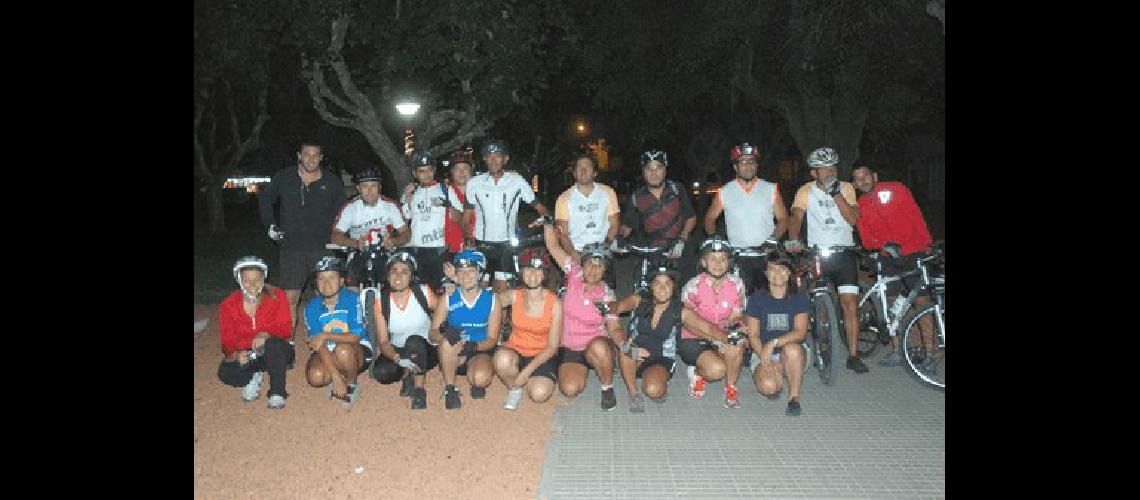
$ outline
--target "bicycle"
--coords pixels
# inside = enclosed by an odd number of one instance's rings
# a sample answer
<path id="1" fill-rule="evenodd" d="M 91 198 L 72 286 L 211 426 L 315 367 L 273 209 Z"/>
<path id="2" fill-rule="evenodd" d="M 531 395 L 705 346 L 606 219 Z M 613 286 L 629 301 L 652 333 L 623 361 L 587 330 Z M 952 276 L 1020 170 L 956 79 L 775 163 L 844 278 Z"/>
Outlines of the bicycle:
<path id="1" fill-rule="evenodd" d="M 921 381 L 941 390 L 945 389 L 946 306 L 944 262 L 944 252 L 941 247 L 944 242 L 940 240 L 933 244 L 931 250 L 918 258 L 917 267 L 921 277 L 921 284 L 907 295 L 906 302 L 908 309 L 922 291 L 929 291 L 932 301 L 911 311 L 891 326 L 902 329 L 901 339 L 902 355 L 910 372 Z M 923 337 L 919 323 L 924 317 L 930 317 L 933 330 L 928 338 Z M 934 267 L 940 268 L 936 274 Z"/>
<path id="2" fill-rule="evenodd" d="M 375 317 L 373 307 L 382 287 L 387 285 L 383 282 L 383 271 L 389 252 L 382 247 L 384 235 L 380 229 L 370 229 L 368 233 L 365 247 L 361 250 L 333 243 L 326 244 L 325 249 L 346 254 L 345 265 L 346 274 L 354 258 L 364 258 L 364 271 L 363 276 L 357 284 L 360 288 L 359 297 L 362 317 L 368 340 L 372 344 L 374 353 L 373 358 L 365 360 L 370 370 L 377 357 L 379 343 L 376 334 Z"/>
<path id="3" fill-rule="evenodd" d="M 834 340 L 838 338 L 845 339 L 845 332 L 842 327 L 842 313 L 838 311 L 838 295 L 831 283 L 831 279 L 822 273 L 822 260 L 834 254 L 854 248 L 849 246 L 822 247 L 814 245 L 802 251 L 798 259 L 796 277 L 798 288 L 808 292 L 811 306 L 809 312 L 810 365 L 817 369 L 822 383 L 826 386 L 832 386 L 838 377 L 838 371 L 833 368 L 843 362 L 846 356 L 846 351 L 841 352 Z"/>
<path id="4" fill-rule="evenodd" d="M 616 256 L 632 256 L 641 258 L 640 271 L 638 280 L 634 284 L 632 292 L 642 294 L 642 299 L 649 299 L 648 293 L 650 289 L 650 285 L 648 277 L 651 261 L 666 259 L 669 250 L 669 246 L 643 246 L 630 243 L 624 245 L 616 246 L 611 251 Z"/>

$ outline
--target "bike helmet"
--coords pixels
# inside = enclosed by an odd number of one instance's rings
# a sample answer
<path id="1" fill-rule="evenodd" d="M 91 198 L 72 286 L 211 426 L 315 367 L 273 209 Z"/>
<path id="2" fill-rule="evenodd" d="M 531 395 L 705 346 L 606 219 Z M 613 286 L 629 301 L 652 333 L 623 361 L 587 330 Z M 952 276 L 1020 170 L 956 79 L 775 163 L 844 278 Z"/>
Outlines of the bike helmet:
<path id="1" fill-rule="evenodd" d="M 453 260 L 453 263 L 456 268 L 477 267 L 480 273 L 485 272 L 486 266 L 486 258 L 482 252 L 475 250 L 468 249 L 456 254 Z"/>
<path id="2" fill-rule="evenodd" d="M 460 149 L 452 153 L 449 158 L 450 165 L 454 165 L 458 163 L 464 163 L 470 166 L 474 164 L 472 153 L 464 149 Z"/>
<path id="3" fill-rule="evenodd" d="M 434 167 L 434 162 L 431 153 L 425 150 L 416 150 L 412 156 L 412 164 L 413 168 L 418 168 L 424 166 L 430 166 Z"/>
<path id="4" fill-rule="evenodd" d="M 528 268 L 545 269 L 551 267 L 549 254 L 544 249 L 534 248 L 528 248 L 521 253 L 519 257 L 519 268 Z"/>
<path id="5" fill-rule="evenodd" d="M 668 167 L 668 160 L 667 155 L 664 151 L 655 149 L 644 151 L 640 158 L 640 162 L 643 169 L 650 161 L 660 161 L 664 167 Z"/>
<path id="6" fill-rule="evenodd" d="M 680 273 L 675 264 L 667 259 L 655 261 L 647 271 L 647 278 L 650 282 L 658 276 L 664 274 L 670 277 L 675 285 L 677 285 L 680 279 Z"/>
<path id="7" fill-rule="evenodd" d="M 755 146 L 746 142 L 734 147 L 731 151 L 731 160 L 735 163 L 742 155 L 750 155 L 754 158 L 758 158 L 760 154 L 760 150 Z"/>
<path id="8" fill-rule="evenodd" d="M 353 184 L 359 184 L 368 181 L 375 181 L 379 182 L 382 181 L 382 177 L 378 171 L 372 167 L 366 167 L 353 176 Z"/>
<path id="9" fill-rule="evenodd" d="M 265 262 L 257 256 L 244 256 L 239 258 L 233 267 L 233 275 L 239 286 L 241 285 L 240 272 L 246 268 L 255 267 L 261 270 L 264 278 L 268 279 L 268 268 Z"/>
<path id="10" fill-rule="evenodd" d="M 325 271 L 336 271 L 341 274 L 342 270 L 342 261 L 337 257 L 329 255 L 320 257 L 313 269 L 313 273 L 317 273 Z"/>
<path id="11" fill-rule="evenodd" d="M 699 247 L 699 252 L 702 256 L 710 252 L 727 252 L 730 256 L 733 249 L 730 243 L 719 235 L 715 234 L 703 240 Z"/>
<path id="12" fill-rule="evenodd" d="M 808 157 L 807 162 L 810 168 L 819 168 L 823 167 L 834 166 L 839 163 L 839 158 L 836 152 L 832 148 L 824 147 L 814 150 Z"/>
<path id="13" fill-rule="evenodd" d="M 509 156 L 509 150 L 503 140 L 491 140 L 484 144 L 482 148 L 482 156 L 487 156 L 494 153 L 501 154 L 505 156 Z"/>
<path id="14" fill-rule="evenodd" d="M 590 259 L 600 259 L 608 267 L 612 258 L 612 254 L 608 246 L 600 242 L 598 243 L 592 243 L 584 245 L 580 253 L 581 255 L 581 260 L 583 264 Z"/>
<path id="15" fill-rule="evenodd" d="M 385 270 L 389 269 L 396 263 L 401 262 L 408 265 L 413 275 L 415 275 L 417 271 L 417 262 L 414 256 L 409 252 L 402 250 L 398 250 L 389 256 L 385 264 Z"/>

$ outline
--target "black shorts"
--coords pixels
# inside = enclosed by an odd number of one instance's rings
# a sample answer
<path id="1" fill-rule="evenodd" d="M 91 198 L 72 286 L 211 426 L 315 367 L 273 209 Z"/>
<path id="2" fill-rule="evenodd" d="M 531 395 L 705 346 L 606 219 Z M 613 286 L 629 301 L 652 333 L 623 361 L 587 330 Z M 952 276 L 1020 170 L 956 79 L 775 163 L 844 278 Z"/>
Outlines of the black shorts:
<path id="1" fill-rule="evenodd" d="M 291 250 L 282 248 L 279 252 L 279 277 L 274 281 L 282 288 L 286 290 L 302 290 L 307 280 L 315 290 L 315 282 L 308 279 L 318 260 L 330 251 L 322 249 L 316 250 Z"/>
<path id="2" fill-rule="evenodd" d="M 533 371 L 532 376 L 540 376 L 545 377 L 557 383 L 557 376 L 558 356 L 556 355 L 540 365 Z M 519 354 L 516 368 L 520 370 L 525 366 L 533 361 L 535 357 L 527 357 Z"/>
<path id="3" fill-rule="evenodd" d="M 856 255 L 850 251 L 843 251 L 829 256 L 821 261 L 821 273 L 825 276 L 829 277 L 838 290 L 841 287 L 853 287 L 854 289 L 850 291 L 839 291 L 839 293 L 849 293 L 858 294 L 858 264 Z"/>
<path id="4" fill-rule="evenodd" d="M 360 344 L 364 354 L 362 364 L 363 365 L 359 367 L 357 373 L 362 373 L 367 370 L 372 361 L 374 357 L 374 352 L 370 347 Z M 315 355 L 315 351 L 310 347 L 310 356 Z"/>
<path id="5" fill-rule="evenodd" d="M 421 366 L 422 370 L 426 372 L 438 366 L 439 362 L 438 352 L 437 349 L 429 344 L 426 355 L 426 366 Z M 393 347 L 402 359 L 403 358 L 411 359 L 412 350 L 405 345 L 405 347 Z"/>
<path id="6" fill-rule="evenodd" d="M 911 254 L 895 259 L 889 256 L 882 256 L 883 269 L 884 275 L 896 275 L 906 272 L 912 271 L 916 269 L 919 254 Z M 901 281 L 895 281 L 887 285 L 886 292 L 888 296 L 896 296 L 902 293 L 901 286 L 905 284 L 907 293 L 920 285 L 921 279 L 921 275 L 915 274 L 915 275 L 904 277 Z"/>
<path id="7" fill-rule="evenodd" d="M 494 272 L 514 274 L 513 263 L 511 257 L 510 248 L 507 242 L 487 242 L 477 240 L 478 249 L 483 253 L 487 261 L 487 266 L 486 273 L 493 279 L 495 279 Z"/>
<path id="8" fill-rule="evenodd" d="M 637 367 L 635 378 L 641 378 L 644 371 L 649 367 L 659 365 L 664 366 L 668 372 L 667 380 L 671 379 L 676 365 L 674 358 L 657 356 L 653 357 L 650 357 L 645 360 Z"/>
<path id="9" fill-rule="evenodd" d="M 560 346 L 558 356 L 557 354 L 558 363 L 575 363 L 585 365 L 588 369 L 592 367 L 587 363 L 585 356 L 585 349 L 578 351 L 570 349 L 564 346 Z M 615 345 L 610 337 L 596 337 L 605 339 L 613 350 Z"/>
<path id="10" fill-rule="evenodd" d="M 682 361 L 689 366 L 695 366 L 698 358 L 705 350 L 711 350 L 716 351 L 717 349 L 710 341 L 703 339 L 693 339 L 679 339 L 677 346 L 677 351 Z"/>
<path id="11" fill-rule="evenodd" d="M 410 248 L 417 262 L 417 277 L 419 283 L 428 285 L 432 290 L 436 291 L 440 290 L 443 276 L 442 271 L 442 263 L 446 260 L 450 261 L 446 246 L 439 247 L 412 247 Z"/>
<path id="12" fill-rule="evenodd" d="M 456 375 L 466 375 L 469 362 L 473 357 L 483 354 L 493 356 L 494 349 L 483 351 L 479 351 L 475 350 L 477 343 L 470 342 L 466 345 L 472 347 L 469 349 L 465 348 L 463 352 L 461 352 L 460 356 L 466 356 L 463 362 L 457 366 Z M 467 354 L 469 350 L 471 354 Z"/>

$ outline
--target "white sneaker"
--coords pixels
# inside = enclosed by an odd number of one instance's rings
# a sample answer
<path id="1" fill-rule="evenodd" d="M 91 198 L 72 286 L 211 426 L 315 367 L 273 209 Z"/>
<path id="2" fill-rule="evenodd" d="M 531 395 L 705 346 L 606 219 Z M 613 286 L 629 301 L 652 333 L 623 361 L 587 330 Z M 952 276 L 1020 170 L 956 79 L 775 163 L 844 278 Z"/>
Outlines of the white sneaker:
<path id="1" fill-rule="evenodd" d="M 258 370 L 252 377 L 248 383 L 244 387 L 242 391 L 242 399 L 248 402 L 258 399 L 263 378 L 264 373 Z"/>
<path id="2" fill-rule="evenodd" d="M 279 395 L 271 395 L 268 400 L 268 408 L 273 409 L 280 409 L 284 407 L 286 403 L 286 398 Z"/>
<path id="3" fill-rule="evenodd" d="M 521 401 L 523 394 L 523 388 L 519 387 L 520 388 L 514 388 L 509 391 L 507 400 L 504 405 L 504 409 L 513 411 L 517 409 Z"/>

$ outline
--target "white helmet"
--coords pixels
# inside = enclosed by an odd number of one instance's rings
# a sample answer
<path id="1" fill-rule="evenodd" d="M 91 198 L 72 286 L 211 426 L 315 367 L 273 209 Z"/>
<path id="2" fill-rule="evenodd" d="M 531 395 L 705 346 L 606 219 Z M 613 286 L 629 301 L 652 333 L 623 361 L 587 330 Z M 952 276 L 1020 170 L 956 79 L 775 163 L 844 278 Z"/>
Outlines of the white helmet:
<path id="1" fill-rule="evenodd" d="M 233 274 L 236 281 L 241 285 L 240 273 L 242 269 L 253 267 L 259 268 L 262 272 L 264 278 L 268 279 L 268 268 L 265 262 L 261 259 L 255 256 L 244 256 L 239 258 L 233 267 Z"/>
<path id="2" fill-rule="evenodd" d="M 814 150 L 808 157 L 807 164 L 808 162 L 810 168 L 819 168 L 823 167 L 834 166 L 839 163 L 839 158 L 836 152 L 832 148 L 826 147 L 825 147 Z"/>

